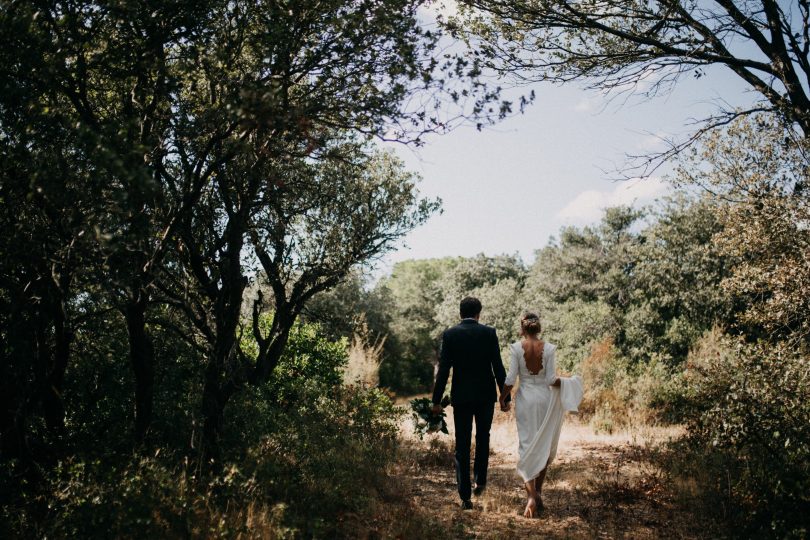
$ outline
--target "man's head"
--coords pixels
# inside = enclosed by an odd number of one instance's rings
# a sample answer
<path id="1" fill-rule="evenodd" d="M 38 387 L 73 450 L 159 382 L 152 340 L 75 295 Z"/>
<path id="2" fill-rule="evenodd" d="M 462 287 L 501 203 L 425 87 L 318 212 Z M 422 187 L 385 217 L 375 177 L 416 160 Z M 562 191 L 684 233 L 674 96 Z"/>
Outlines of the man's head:
<path id="1" fill-rule="evenodd" d="M 460 301 L 460 315 L 462 319 L 467 318 L 473 318 L 478 319 L 482 309 L 482 304 L 477 298 L 471 297 L 466 297 Z"/>

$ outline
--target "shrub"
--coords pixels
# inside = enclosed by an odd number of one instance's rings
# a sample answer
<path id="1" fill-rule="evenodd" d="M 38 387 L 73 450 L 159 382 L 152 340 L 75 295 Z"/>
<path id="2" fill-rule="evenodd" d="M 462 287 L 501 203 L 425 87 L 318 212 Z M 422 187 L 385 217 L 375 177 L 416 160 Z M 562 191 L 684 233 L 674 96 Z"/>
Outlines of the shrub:
<path id="1" fill-rule="evenodd" d="M 633 424 L 650 424 L 662 419 L 672 400 L 673 386 L 677 379 L 663 361 L 655 357 L 646 362 L 633 363 L 625 357 L 615 348 L 611 339 L 607 338 L 592 345 L 591 353 L 580 365 L 585 388 L 585 393 L 579 409 L 584 418 L 590 418 L 591 425 L 597 432 L 602 431 L 610 433 L 615 429 Z"/>
<path id="2" fill-rule="evenodd" d="M 810 357 L 780 345 L 755 345 L 740 343 L 714 333 L 706 336 L 690 358 L 688 372 L 685 379 L 687 400 L 691 410 L 688 426 L 690 446 L 706 465 L 713 467 L 716 483 L 712 488 L 734 508 L 733 520 L 745 526 L 748 534 L 771 535 L 782 537 L 804 537 L 808 534 L 807 517 L 810 513 Z"/>
<path id="3" fill-rule="evenodd" d="M 268 407 L 274 429 L 246 451 L 243 459 L 227 463 L 215 474 L 202 474 L 197 462 L 162 450 L 150 457 L 120 456 L 84 461 L 77 457 L 58 463 L 38 492 L 27 492 L 2 511 L 4 537 L 109 538 L 171 538 L 184 537 L 229 538 L 239 535 L 271 538 L 344 536 L 351 516 L 359 519 L 385 491 L 386 469 L 395 459 L 397 422 L 401 413 L 381 390 L 358 387 L 330 387 L 312 380 L 301 383 L 296 404 L 284 410 Z"/>
<path id="4" fill-rule="evenodd" d="M 385 477 L 385 468 L 393 461 L 396 448 L 397 421 L 401 412 L 382 391 L 362 385 L 343 386 L 344 372 L 349 361 L 346 339 L 331 342 L 323 338 L 318 324 L 300 323 L 293 328 L 288 347 L 270 383 L 243 393 L 242 398 L 233 403 L 229 412 L 231 428 L 223 439 L 235 448 L 250 446 L 244 456 L 233 455 L 262 487 L 260 500 L 287 504 L 286 521 L 307 536 L 329 536 L 335 533 L 339 515 L 346 513 L 361 513 L 375 497 Z M 271 324 L 268 316 L 261 324 Z"/>
<path id="5" fill-rule="evenodd" d="M 575 298 L 558 304 L 554 302 L 543 308 L 544 334 L 548 340 L 557 345 L 557 362 L 559 367 L 566 370 L 572 370 L 589 356 L 594 345 L 602 341 L 605 337 L 616 334 L 617 327 L 609 306 L 603 302 L 590 302 Z"/>
<path id="6" fill-rule="evenodd" d="M 348 361 L 347 341 L 341 338 L 336 341 L 331 341 L 323 337 L 319 324 L 299 322 L 295 324 L 291 330 L 287 346 L 269 382 L 257 387 L 249 387 L 234 398 L 225 411 L 227 419 L 223 435 L 223 449 L 229 449 L 231 459 L 242 459 L 245 449 L 258 443 L 264 435 L 278 429 L 274 422 L 282 414 L 287 414 L 296 402 L 304 398 L 301 394 L 301 383 L 308 381 L 324 388 L 337 387 L 342 384 L 344 369 Z M 258 347 L 251 334 L 242 337 L 242 348 L 249 353 L 258 354 Z M 260 320 L 263 331 L 267 331 L 272 324 L 272 314 L 262 314 Z"/>
<path id="7" fill-rule="evenodd" d="M 432 362 L 420 356 L 407 355 L 403 353 L 398 355 L 387 355 L 381 363 L 379 371 L 380 384 L 404 395 L 409 395 L 429 391 L 434 379 L 434 366 Z"/>
<path id="8" fill-rule="evenodd" d="M 386 466 L 393 461 L 396 449 L 396 422 L 400 413 L 380 390 L 359 387 L 333 388 L 325 392 L 323 386 L 306 382 L 302 387 L 305 398 L 277 419 L 277 430 L 249 452 L 248 462 L 256 477 L 269 481 L 271 498 L 289 503 L 292 514 L 299 517 L 295 524 L 311 536 L 324 537 L 334 532 L 339 514 L 363 512 L 383 487 Z"/>
<path id="9" fill-rule="evenodd" d="M 628 407 L 624 382 L 624 376 L 626 369 L 613 346 L 612 340 L 608 338 L 593 345 L 590 355 L 582 362 L 580 367 L 582 374 L 585 390 L 582 402 L 579 408 L 581 416 L 591 419 L 593 428 L 598 431 L 612 432 L 618 425 L 626 423 Z"/>
<path id="10" fill-rule="evenodd" d="M 0 469 L 0 538 L 54 537 L 59 538 L 133 538 L 332 537 L 349 535 L 352 524 L 371 510 L 385 487 L 387 467 L 395 460 L 397 425 L 401 412 L 381 390 L 341 384 L 347 358 L 346 343 L 326 341 L 315 324 L 299 324 L 293 330 L 288 347 L 270 383 L 241 392 L 226 410 L 228 418 L 222 440 L 224 455 L 222 467 L 214 471 L 200 465 L 195 448 L 166 444 L 148 453 L 84 448 L 46 468 L 36 483 L 29 480 L 20 464 Z M 177 404 L 177 410 L 193 406 L 187 400 Z"/>

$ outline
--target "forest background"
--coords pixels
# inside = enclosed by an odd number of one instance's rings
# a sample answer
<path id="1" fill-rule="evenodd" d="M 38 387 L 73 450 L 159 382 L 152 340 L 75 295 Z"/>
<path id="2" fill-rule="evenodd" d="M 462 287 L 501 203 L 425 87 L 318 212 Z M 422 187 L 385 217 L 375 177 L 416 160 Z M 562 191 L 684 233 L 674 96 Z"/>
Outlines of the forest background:
<path id="1" fill-rule="evenodd" d="M 503 346 L 516 339 L 516 320 L 526 306 L 541 311 L 547 339 L 559 345 L 561 370 L 582 373 L 587 385 L 582 414 L 595 430 L 612 431 L 634 423 L 678 423 L 686 430 L 670 451 L 683 458 L 673 473 L 695 481 L 731 535 L 806 536 L 810 509 L 810 206 L 808 182 L 808 5 L 772 3 L 702 5 L 678 2 L 470 2 L 429 28 L 420 22 L 421 2 L 177 2 L 3 2 L 0 32 L 0 195 L 3 204 L 0 273 L 0 489 L 3 537 L 353 536 L 366 518 L 385 512 L 402 413 L 390 398 L 429 390 L 440 332 L 456 320 L 458 299 L 474 294 L 484 303 L 483 321 L 498 328 Z M 634 162 L 644 176 L 663 162 L 672 164 L 673 196 L 646 207 L 609 207 L 598 224 L 565 228 L 527 264 L 512 255 L 403 261 L 374 284 L 364 269 L 439 209 L 440 202 L 419 197 L 418 178 L 378 144 L 381 139 L 416 144 L 460 124 L 489 125 L 532 105 L 529 83 L 582 81 L 618 91 L 652 78 L 648 97 L 709 64 L 728 67 L 760 96 L 751 108 L 724 110 L 696 125 L 693 135 Z M 412 537 L 418 520 L 400 520 L 386 534 Z M 732 47 L 741 38 L 756 54 Z"/>

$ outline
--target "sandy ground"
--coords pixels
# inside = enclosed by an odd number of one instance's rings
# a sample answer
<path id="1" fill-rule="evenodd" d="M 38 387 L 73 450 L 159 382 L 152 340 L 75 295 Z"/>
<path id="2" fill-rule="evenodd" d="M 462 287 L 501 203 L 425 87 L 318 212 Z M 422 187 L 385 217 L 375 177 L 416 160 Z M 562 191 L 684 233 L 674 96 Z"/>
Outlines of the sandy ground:
<path id="1" fill-rule="evenodd" d="M 473 500 L 473 511 L 461 511 L 456 489 L 453 465 L 452 408 L 447 408 L 450 435 L 428 435 L 421 441 L 414 435 L 411 421 L 404 422 L 401 430 L 406 449 L 398 474 L 415 510 L 428 513 L 441 527 L 449 538 L 712 538 L 711 528 L 696 520 L 685 503 L 672 495 L 664 474 L 651 458 L 657 445 L 679 435 L 678 428 L 647 428 L 611 434 L 595 434 L 588 425 L 580 422 L 575 415 L 569 415 L 563 428 L 556 459 L 550 467 L 543 495 L 546 510 L 534 519 L 521 517 L 525 502 L 524 490 L 515 469 L 517 458 L 517 434 L 513 413 L 496 412 L 491 433 L 490 473 L 486 493 Z"/>

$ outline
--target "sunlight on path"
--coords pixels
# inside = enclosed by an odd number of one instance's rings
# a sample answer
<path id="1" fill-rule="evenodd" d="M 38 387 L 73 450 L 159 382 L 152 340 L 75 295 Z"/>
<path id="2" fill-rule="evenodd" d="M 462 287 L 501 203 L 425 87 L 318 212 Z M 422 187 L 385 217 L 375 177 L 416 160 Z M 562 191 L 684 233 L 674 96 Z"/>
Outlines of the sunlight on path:
<path id="1" fill-rule="evenodd" d="M 425 509 L 444 525 L 450 538 L 660 538 L 700 538 L 700 529 L 689 523 L 689 516 L 664 494 L 662 473 L 649 458 L 651 446 L 681 434 L 677 428 L 648 428 L 612 434 L 595 434 L 588 425 L 579 422 L 576 416 L 569 415 L 563 428 L 555 461 L 551 464 L 543 496 L 546 509 L 536 520 L 520 516 L 525 503 L 523 487 L 515 469 L 517 458 L 517 435 L 513 413 L 496 412 L 491 434 L 490 475 L 486 494 L 474 500 L 475 510 L 466 512 L 459 510 L 453 466 L 452 408 L 447 408 L 450 435 L 428 435 L 423 442 L 413 436 L 410 420 L 403 423 L 402 434 L 407 444 L 412 445 L 411 496 L 417 507 Z"/>

